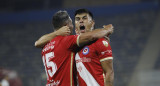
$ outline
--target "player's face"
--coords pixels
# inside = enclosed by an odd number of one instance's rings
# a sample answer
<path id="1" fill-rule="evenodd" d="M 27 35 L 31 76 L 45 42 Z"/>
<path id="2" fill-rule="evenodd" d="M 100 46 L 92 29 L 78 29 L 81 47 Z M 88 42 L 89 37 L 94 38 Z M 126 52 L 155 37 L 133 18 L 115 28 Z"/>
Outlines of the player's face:
<path id="1" fill-rule="evenodd" d="M 76 34 L 83 33 L 87 32 L 92 31 L 92 30 L 94 26 L 94 22 L 91 17 L 90 17 L 88 13 L 84 13 L 80 14 L 77 14 L 75 17 L 75 26 Z"/>
<path id="2" fill-rule="evenodd" d="M 71 31 L 71 35 L 73 31 L 73 25 L 72 20 L 69 16 L 69 22 L 68 20 L 67 25 Z"/>

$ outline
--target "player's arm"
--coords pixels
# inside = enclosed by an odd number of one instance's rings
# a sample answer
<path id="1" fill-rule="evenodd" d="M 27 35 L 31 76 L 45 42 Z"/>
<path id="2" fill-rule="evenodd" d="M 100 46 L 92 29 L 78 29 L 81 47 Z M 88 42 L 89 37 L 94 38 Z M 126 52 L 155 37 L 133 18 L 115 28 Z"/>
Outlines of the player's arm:
<path id="1" fill-rule="evenodd" d="M 111 59 L 107 60 L 101 61 L 101 63 L 103 70 L 105 74 L 104 73 L 105 77 L 105 86 L 113 86 L 114 78 L 114 74 L 113 65 L 113 61 L 114 60 Z"/>
<path id="2" fill-rule="evenodd" d="M 35 43 L 35 47 L 40 48 L 42 48 L 49 42 L 54 38 L 57 36 L 61 35 L 62 36 L 69 35 L 71 32 L 69 28 L 70 27 L 64 26 L 58 30 L 48 34 L 46 34 L 39 38 Z"/>
<path id="3" fill-rule="evenodd" d="M 79 36 L 79 46 L 82 46 L 87 43 L 95 40 L 103 37 L 109 34 L 112 34 L 113 32 L 113 28 L 112 24 L 108 24 L 110 25 L 106 25 L 104 28 L 100 29 L 92 30 L 94 31 L 84 33 Z"/>

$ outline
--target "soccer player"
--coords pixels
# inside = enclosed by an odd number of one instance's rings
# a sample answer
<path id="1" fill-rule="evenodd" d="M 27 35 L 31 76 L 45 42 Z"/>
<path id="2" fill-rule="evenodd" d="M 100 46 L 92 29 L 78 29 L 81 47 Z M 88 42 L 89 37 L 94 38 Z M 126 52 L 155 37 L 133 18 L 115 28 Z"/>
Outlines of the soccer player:
<path id="1" fill-rule="evenodd" d="M 101 38 L 93 42 L 89 45 L 87 45 L 77 53 L 75 58 L 76 62 L 76 66 L 78 74 L 78 80 L 79 86 L 113 86 L 114 75 L 113 66 L 113 60 L 111 47 L 108 41 L 104 38 Z M 80 9 L 75 12 L 75 25 L 76 33 L 79 34 L 83 34 L 87 32 L 89 32 L 93 30 L 94 26 L 93 14 L 89 11 L 86 9 Z M 89 26 L 92 26 L 89 28 L 85 28 Z M 93 23 L 92 25 L 90 24 Z"/>
<path id="2" fill-rule="evenodd" d="M 73 78 L 73 66 L 75 65 L 74 62 L 75 53 L 79 47 L 80 46 L 85 44 L 96 39 L 101 38 L 106 35 L 113 32 L 113 28 L 112 25 L 108 25 L 104 27 L 106 28 L 100 29 L 95 30 L 91 32 L 90 32 L 80 35 L 61 36 L 57 36 L 51 40 L 53 34 L 57 34 L 56 31 L 52 33 L 46 35 L 42 37 L 37 41 L 35 42 L 35 46 L 41 47 L 39 45 L 39 44 L 44 43 L 46 43 L 42 50 L 42 57 L 46 72 L 47 78 L 47 82 L 46 86 L 76 86 L 74 81 Z M 65 28 L 70 29 L 71 33 L 73 30 L 73 26 L 72 21 L 67 12 L 65 11 L 58 11 L 58 12 L 54 14 L 52 22 L 53 22 L 54 29 L 57 30 L 60 28 Z M 48 43 L 43 41 L 43 39 L 45 39 L 48 38 L 50 39 Z M 44 41 L 48 41 L 49 40 L 44 40 Z"/>

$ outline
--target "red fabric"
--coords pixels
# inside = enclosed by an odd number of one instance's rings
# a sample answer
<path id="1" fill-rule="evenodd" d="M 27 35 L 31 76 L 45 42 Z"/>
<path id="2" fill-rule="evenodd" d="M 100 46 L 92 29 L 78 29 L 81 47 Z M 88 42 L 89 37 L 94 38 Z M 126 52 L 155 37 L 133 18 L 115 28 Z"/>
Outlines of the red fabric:
<path id="1" fill-rule="evenodd" d="M 54 86 L 54 85 L 57 86 L 70 86 L 72 83 L 72 86 L 74 86 L 73 75 L 73 66 L 74 66 L 73 64 L 75 55 L 75 51 L 77 47 L 78 49 L 77 41 L 77 37 L 79 36 L 73 35 L 69 36 L 59 36 L 55 38 L 43 48 L 42 53 L 42 57 L 43 61 L 46 71 L 47 77 L 48 75 L 47 84 L 49 86 L 49 85 Z"/>

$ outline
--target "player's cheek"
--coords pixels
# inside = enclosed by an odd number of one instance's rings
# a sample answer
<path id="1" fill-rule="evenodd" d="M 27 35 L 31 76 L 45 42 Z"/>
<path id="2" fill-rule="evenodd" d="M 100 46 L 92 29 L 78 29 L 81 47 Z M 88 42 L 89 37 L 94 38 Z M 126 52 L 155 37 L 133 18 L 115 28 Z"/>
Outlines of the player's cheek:
<path id="1" fill-rule="evenodd" d="M 75 21 L 75 25 L 78 25 L 80 23 L 77 21 Z"/>

